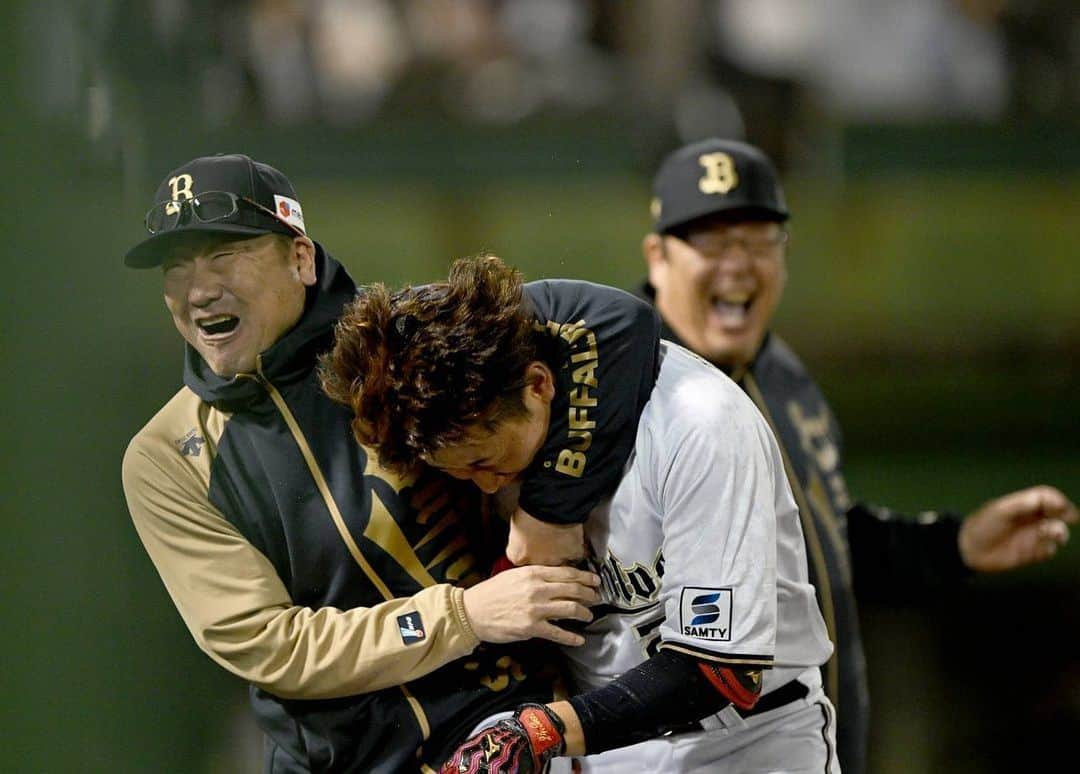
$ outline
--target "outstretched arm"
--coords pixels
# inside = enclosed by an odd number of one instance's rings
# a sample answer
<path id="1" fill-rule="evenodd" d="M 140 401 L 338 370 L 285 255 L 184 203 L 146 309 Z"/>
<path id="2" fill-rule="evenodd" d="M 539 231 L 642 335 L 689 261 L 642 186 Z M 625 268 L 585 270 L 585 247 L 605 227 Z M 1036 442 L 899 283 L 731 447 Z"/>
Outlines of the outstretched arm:
<path id="1" fill-rule="evenodd" d="M 1069 525 L 1077 523 L 1077 508 L 1060 490 L 1049 486 L 1036 486 L 989 500 L 965 518 L 945 512 L 926 512 L 910 519 L 887 508 L 858 503 L 847 514 L 847 528 L 858 598 L 895 602 L 917 602 L 927 591 L 947 587 L 975 572 L 995 572 L 1015 569 L 1051 558 L 1068 539 Z"/>

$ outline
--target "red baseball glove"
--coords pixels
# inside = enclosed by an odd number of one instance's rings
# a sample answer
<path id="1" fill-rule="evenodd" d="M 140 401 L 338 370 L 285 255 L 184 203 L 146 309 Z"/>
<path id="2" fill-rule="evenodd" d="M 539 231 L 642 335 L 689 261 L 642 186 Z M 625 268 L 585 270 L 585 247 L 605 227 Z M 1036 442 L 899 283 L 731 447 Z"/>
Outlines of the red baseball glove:
<path id="1" fill-rule="evenodd" d="M 500 721 L 464 742 L 440 768 L 440 774 L 541 774 L 551 759 L 562 754 L 565 749 L 564 738 L 565 727 L 560 718 L 542 704 L 524 704 L 519 707 L 514 716 Z"/>

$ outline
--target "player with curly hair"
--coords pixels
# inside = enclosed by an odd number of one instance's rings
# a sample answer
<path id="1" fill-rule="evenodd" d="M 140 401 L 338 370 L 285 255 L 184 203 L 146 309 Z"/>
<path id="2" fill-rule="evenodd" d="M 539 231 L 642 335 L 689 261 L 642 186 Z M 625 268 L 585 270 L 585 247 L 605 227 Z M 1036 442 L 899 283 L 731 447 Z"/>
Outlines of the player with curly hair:
<path id="1" fill-rule="evenodd" d="M 580 693 L 565 701 L 527 705 L 466 741 L 445 765 L 443 771 L 536 772 L 555 756 L 581 756 L 586 771 L 696 771 L 722 765 L 738 771 L 770 766 L 786 770 L 837 771 L 832 707 L 823 694 L 819 667 L 832 652 L 807 574 L 803 536 L 777 444 L 760 412 L 727 376 L 679 346 L 661 342 L 659 374 L 639 422 L 629 461 L 621 470 L 613 496 L 592 510 L 585 527 L 593 563 L 602 578 L 603 602 L 584 631 L 586 645 L 566 654 Z M 540 453 L 557 413 L 553 410 L 560 389 L 571 390 L 566 424 L 578 448 L 588 448 L 590 393 L 595 374 L 587 332 L 574 325 L 548 326 L 534 320 L 533 296 L 544 291 L 491 255 L 456 261 L 446 282 L 392 291 L 380 285 L 364 289 L 338 322 L 333 350 L 322 361 L 323 384 L 329 395 L 354 410 L 353 429 L 358 441 L 377 450 L 381 464 L 407 469 L 421 462 L 505 497 L 547 463 Z M 581 348 L 567 361 L 558 348 L 560 342 Z"/>

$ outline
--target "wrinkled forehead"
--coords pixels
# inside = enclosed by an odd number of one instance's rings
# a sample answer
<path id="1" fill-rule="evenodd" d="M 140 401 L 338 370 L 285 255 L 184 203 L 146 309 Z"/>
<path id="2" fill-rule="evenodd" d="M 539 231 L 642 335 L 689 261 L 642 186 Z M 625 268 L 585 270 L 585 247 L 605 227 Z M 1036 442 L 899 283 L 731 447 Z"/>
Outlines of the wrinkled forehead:
<path id="1" fill-rule="evenodd" d="M 255 237 L 245 236 L 238 238 L 234 235 L 192 232 L 184 235 L 177 234 L 177 240 L 163 257 L 162 264 L 194 259 L 201 255 L 205 255 L 227 246 L 246 247 L 257 249 L 273 241 L 273 235 L 269 234 L 260 235 Z"/>

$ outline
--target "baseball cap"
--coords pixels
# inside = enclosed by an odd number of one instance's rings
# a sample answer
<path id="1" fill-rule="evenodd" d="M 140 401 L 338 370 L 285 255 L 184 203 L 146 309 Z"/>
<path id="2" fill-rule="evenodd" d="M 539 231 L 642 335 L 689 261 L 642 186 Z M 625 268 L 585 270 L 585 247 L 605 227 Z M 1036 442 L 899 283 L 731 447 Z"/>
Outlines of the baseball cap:
<path id="1" fill-rule="evenodd" d="M 789 214 L 776 169 L 768 157 L 759 149 L 746 143 L 716 138 L 711 138 L 682 147 L 669 154 L 660 165 L 653 182 L 652 212 L 655 232 L 662 233 L 702 216 L 729 211 L 745 211 L 747 216 L 780 221 L 788 220 Z"/>
<path id="2" fill-rule="evenodd" d="M 173 246 L 193 233 L 214 233 L 256 236 L 276 232 L 294 236 L 305 233 L 303 214 L 293 186 L 279 170 L 241 154 L 219 154 L 197 158 L 171 171 L 158 186 L 145 222 L 151 235 L 126 253 L 124 261 L 127 266 L 141 268 L 158 266 Z M 226 195 L 208 196 L 202 204 L 199 196 L 222 191 Z"/>

